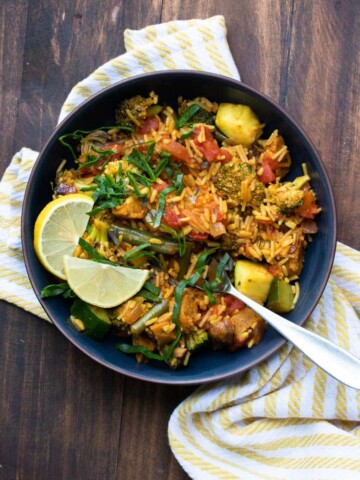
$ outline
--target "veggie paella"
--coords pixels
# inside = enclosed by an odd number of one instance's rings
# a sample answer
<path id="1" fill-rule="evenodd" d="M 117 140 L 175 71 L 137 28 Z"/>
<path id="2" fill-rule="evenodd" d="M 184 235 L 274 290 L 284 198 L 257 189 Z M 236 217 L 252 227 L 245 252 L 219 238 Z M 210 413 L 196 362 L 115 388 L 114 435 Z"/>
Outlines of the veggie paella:
<path id="1" fill-rule="evenodd" d="M 99 340 L 110 332 L 119 337 L 118 349 L 122 352 L 136 355 L 137 361 L 160 360 L 175 368 L 188 365 L 193 353 L 204 347 L 234 351 L 245 347 L 250 348 L 260 342 L 266 329 L 264 320 L 240 301 L 229 295 L 216 292 L 223 270 L 227 269 L 236 288 L 249 297 L 279 313 L 286 313 L 293 309 L 300 294 L 298 279 L 301 273 L 307 244 L 317 231 L 315 217 L 320 212 L 305 163 L 302 175 L 292 180 L 283 180 L 291 171 L 291 157 L 284 139 L 277 130 L 264 138 L 262 122 L 247 105 L 214 102 L 202 97 L 187 99 L 179 98 L 177 109 L 161 104 L 156 93 L 152 92 L 145 98 L 139 95 L 125 100 L 115 109 L 115 125 L 88 132 L 79 130 L 61 137 L 60 142 L 69 149 L 75 160 L 76 168 L 66 168 L 65 160 L 59 167 L 54 184 L 54 199 L 83 193 L 91 197 L 93 204 L 88 213 L 88 223 L 72 255 L 77 258 L 134 270 L 146 270 L 148 274 L 135 294 L 118 305 L 106 309 L 85 301 L 65 283 L 50 285 L 43 290 L 42 297 L 60 294 L 73 299 L 69 318 L 78 330 Z"/>

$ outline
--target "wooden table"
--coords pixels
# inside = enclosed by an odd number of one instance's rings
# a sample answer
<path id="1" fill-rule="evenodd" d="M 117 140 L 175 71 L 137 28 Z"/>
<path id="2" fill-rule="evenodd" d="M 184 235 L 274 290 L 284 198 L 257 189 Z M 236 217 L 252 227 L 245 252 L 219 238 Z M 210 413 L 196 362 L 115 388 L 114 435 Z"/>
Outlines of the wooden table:
<path id="1" fill-rule="evenodd" d="M 159 22 L 224 14 L 227 23 L 229 44 L 244 82 L 261 90 L 281 104 L 307 131 L 322 156 L 333 184 L 337 204 L 339 240 L 356 248 L 360 247 L 359 185 L 360 113 L 360 55 L 359 46 L 360 24 L 360 3 L 356 0 L 287 0 L 210 0 L 199 2 L 184 0 L 122 1 L 72 0 L 2 0 L 0 30 L 1 92 L 0 107 L 1 131 L 1 175 L 15 152 L 24 145 L 39 150 L 56 124 L 60 107 L 71 87 L 103 63 L 124 51 L 122 36 L 126 27 L 136 29 Z M 97 365 L 65 340 L 55 328 L 10 304 L 0 302 L 0 479 L 19 480 L 172 479 L 180 480 L 188 478 L 172 455 L 167 442 L 167 422 L 172 411 L 195 388 L 158 386 L 127 378 Z"/>

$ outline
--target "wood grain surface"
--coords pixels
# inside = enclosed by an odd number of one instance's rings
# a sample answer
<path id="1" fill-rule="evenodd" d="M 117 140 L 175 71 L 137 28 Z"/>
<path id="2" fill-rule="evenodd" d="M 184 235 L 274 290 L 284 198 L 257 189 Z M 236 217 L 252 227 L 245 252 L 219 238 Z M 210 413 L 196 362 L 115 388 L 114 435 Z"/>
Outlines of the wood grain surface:
<path id="1" fill-rule="evenodd" d="M 356 0 L 232 0 L 197 2 L 193 0 L 105 0 L 0 0 L 0 90 L 1 156 L 0 175 L 4 171 L 14 153 L 24 145 L 39 150 L 55 126 L 61 106 L 72 86 L 109 59 L 124 52 L 123 33 L 125 28 L 138 29 L 150 24 L 177 19 L 202 18 L 223 13 L 227 22 L 229 44 L 243 81 L 261 90 L 282 105 L 305 129 L 323 158 L 334 189 L 338 216 L 338 240 L 356 248 L 360 247 L 359 185 L 360 181 L 358 153 L 360 149 L 360 48 L 360 3 Z M 97 480 L 143 480 L 152 479 L 183 480 L 188 478 L 172 455 L 167 443 L 167 423 L 174 408 L 193 391 L 194 387 L 156 386 L 124 377 L 99 366 L 68 343 L 54 327 L 5 302 L 0 302 L 0 480 Z"/>

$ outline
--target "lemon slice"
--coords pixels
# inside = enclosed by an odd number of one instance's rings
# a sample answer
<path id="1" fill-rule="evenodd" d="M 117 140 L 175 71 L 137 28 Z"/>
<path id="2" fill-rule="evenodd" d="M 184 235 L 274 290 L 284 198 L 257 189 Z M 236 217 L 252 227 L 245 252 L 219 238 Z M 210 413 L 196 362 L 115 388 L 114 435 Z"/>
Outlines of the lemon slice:
<path id="1" fill-rule="evenodd" d="M 79 193 L 60 197 L 48 203 L 40 213 L 35 223 L 34 232 L 34 245 L 35 251 L 41 263 L 49 272 L 62 279 L 66 279 L 63 260 L 64 255 L 72 255 L 77 245 L 79 240 L 86 228 L 89 218 L 87 214 L 92 208 L 94 203 L 91 197 L 87 195 Z"/>
<path id="2" fill-rule="evenodd" d="M 141 289 L 148 277 L 149 271 L 144 269 L 134 269 L 101 263 L 86 259 L 65 255 L 63 260 L 64 262 L 64 269 L 67 281 L 70 287 L 81 300 L 95 306 L 103 308 L 111 308 L 119 305 L 134 296 Z"/>

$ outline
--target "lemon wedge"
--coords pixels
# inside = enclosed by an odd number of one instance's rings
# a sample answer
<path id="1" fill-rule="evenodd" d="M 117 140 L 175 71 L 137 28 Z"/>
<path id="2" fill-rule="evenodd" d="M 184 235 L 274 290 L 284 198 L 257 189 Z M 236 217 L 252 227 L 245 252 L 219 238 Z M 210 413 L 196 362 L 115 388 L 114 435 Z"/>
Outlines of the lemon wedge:
<path id="1" fill-rule="evenodd" d="M 35 251 L 42 265 L 51 273 L 60 278 L 65 280 L 64 265 L 63 259 L 64 255 L 72 255 L 77 245 L 79 240 L 86 228 L 89 218 L 87 214 L 92 208 L 94 203 L 90 196 L 80 193 L 60 197 L 48 203 L 40 213 L 35 223 L 34 232 L 34 245 Z"/>
<path id="2" fill-rule="evenodd" d="M 148 277 L 150 271 L 143 269 L 134 269 L 96 262 L 91 260 L 65 255 L 63 259 L 66 279 L 70 287 L 81 300 L 95 306 L 103 308 L 111 308 L 119 305 L 132 297 L 138 293 L 144 284 Z"/>

